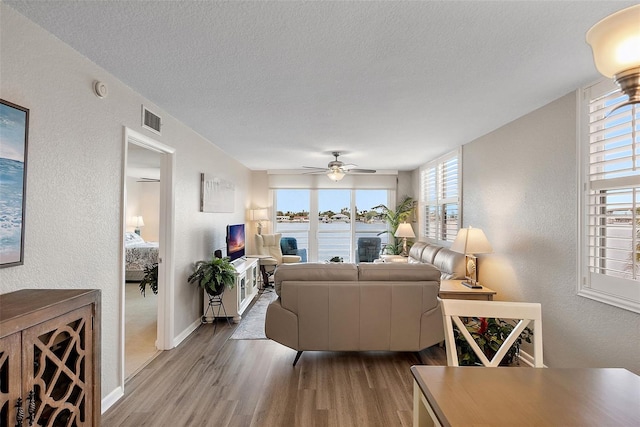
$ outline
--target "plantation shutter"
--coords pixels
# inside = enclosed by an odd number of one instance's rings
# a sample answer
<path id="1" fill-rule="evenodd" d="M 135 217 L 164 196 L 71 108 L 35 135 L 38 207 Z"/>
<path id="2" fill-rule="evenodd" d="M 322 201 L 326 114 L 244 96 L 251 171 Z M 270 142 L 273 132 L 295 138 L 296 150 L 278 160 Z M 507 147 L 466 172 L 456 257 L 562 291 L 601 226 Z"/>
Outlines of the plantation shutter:
<path id="1" fill-rule="evenodd" d="M 421 169 L 421 201 L 423 216 L 423 236 L 430 239 L 442 241 L 453 241 L 459 228 L 459 149 L 426 165 Z"/>
<path id="2" fill-rule="evenodd" d="M 585 100 L 588 104 L 588 143 L 587 166 L 584 189 L 586 237 L 585 237 L 587 273 L 582 287 L 623 299 L 623 304 L 640 303 L 640 243 L 639 239 L 640 201 L 640 108 L 637 104 L 623 107 L 614 111 L 615 106 L 628 99 L 617 89 L 613 90 L 605 83 L 585 89 Z"/>

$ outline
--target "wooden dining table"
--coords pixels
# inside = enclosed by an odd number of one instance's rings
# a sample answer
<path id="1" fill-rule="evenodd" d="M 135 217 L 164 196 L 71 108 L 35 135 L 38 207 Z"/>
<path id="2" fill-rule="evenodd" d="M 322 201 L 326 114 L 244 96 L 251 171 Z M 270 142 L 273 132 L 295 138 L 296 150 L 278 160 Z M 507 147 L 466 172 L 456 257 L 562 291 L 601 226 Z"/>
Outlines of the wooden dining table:
<path id="1" fill-rule="evenodd" d="M 414 378 L 414 426 L 582 426 L 640 426 L 640 377 L 626 369 L 618 368 L 537 368 L 503 367 L 496 368 L 470 367 L 414 366 L 410 368 Z"/>

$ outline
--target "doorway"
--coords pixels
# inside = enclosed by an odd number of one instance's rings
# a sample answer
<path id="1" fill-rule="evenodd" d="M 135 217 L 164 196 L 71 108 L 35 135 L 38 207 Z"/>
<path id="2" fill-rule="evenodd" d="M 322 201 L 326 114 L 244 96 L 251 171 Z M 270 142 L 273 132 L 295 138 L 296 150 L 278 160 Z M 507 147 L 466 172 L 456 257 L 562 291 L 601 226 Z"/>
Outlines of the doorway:
<path id="1" fill-rule="evenodd" d="M 122 204 L 123 251 L 122 262 L 123 268 L 121 302 L 121 381 L 123 389 L 126 380 L 147 364 L 159 351 L 173 348 L 173 238 L 174 192 L 173 177 L 175 165 L 174 149 L 129 129 L 124 128 L 124 153 Z M 136 279 L 127 268 L 127 237 L 136 236 L 146 243 L 157 242 L 158 282 L 158 292 L 156 296 L 148 287 L 143 297 L 139 289 L 139 281 L 129 282 L 125 279 Z"/>
<path id="2" fill-rule="evenodd" d="M 158 261 L 159 247 L 160 167 L 163 154 L 134 143 L 129 143 L 127 149 L 126 182 L 126 200 L 125 215 L 126 221 L 125 244 L 125 327 L 125 380 L 131 378 L 157 355 L 158 295 L 148 286 L 140 287 L 142 279 L 147 269 L 152 268 Z"/>

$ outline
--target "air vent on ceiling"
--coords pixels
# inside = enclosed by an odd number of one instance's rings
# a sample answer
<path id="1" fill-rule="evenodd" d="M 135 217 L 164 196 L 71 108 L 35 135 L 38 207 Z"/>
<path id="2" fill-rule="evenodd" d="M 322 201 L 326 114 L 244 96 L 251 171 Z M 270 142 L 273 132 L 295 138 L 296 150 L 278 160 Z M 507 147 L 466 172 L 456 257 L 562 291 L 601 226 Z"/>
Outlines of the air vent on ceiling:
<path id="1" fill-rule="evenodd" d="M 142 108 L 142 127 L 160 135 L 161 133 L 161 118 L 149 110 L 143 105 Z"/>

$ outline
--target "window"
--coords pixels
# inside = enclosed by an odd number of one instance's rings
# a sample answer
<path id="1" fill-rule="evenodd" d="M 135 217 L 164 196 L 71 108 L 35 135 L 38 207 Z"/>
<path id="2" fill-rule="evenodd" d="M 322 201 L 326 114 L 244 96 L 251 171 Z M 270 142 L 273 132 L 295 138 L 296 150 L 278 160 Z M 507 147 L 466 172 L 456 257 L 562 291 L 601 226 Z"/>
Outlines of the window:
<path id="1" fill-rule="evenodd" d="M 420 171 L 420 201 L 421 211 L 423 215 L 422 236 L 432 240 L 453 242 L 460 226 L 460 201 L 459 176 L 460 150 L 456 150 L 423 166 Z"/>
<path id="2" fill-rule="evenodd" d="M 380 237 L 381 245 L 387 243 L 388 234 L 378 235 L 387 230 L 387 224 L 372 208 L 381 204 L 388 205 L 394 194 L 388 189 L 289 189 L 279 188 L 274 191 L 275 221 L 275 231 L 283 234 L 283 237 L 293 237 L 297 239 L 298 249 L 307 249 L 309 262 L 323 261 L 337 256 L 343 258 L 344 262 L 354 262 L 358 259 L 354 255 L 357 248 L 357 242 L 359 237 Z"/>
<path id="3" fill-rule="evenodd" d="M 604 81 L 583 90 L 581 117 L 587 118 L 581 129 L 580 151 L 582 188 L 581 201 L 581 257 L 579 295 L 591 298 L 640 313 L 640 156 L 640 105 L 631 105 L 612 111 L 614 107 L 628 99 L 609 81 Z"/>

